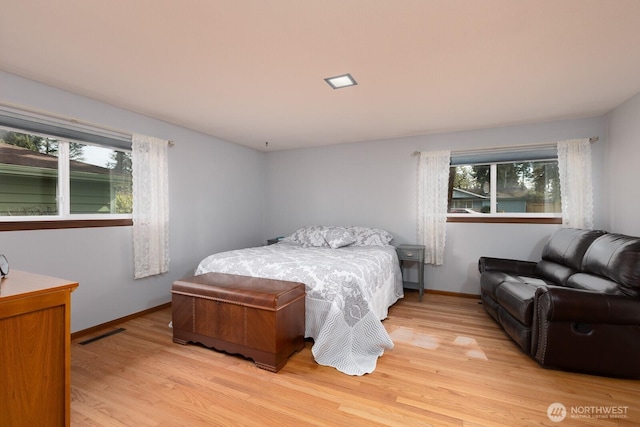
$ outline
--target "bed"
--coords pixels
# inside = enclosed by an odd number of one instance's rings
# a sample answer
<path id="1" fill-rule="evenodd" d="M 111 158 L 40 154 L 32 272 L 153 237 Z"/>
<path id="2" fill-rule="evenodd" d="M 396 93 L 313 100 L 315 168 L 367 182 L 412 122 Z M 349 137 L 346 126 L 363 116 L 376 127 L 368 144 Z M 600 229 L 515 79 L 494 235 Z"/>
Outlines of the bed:
<path id="1" fill-rule="evenodd" d="M 300 282 L 305 283 L 306 290 L 305 337 L 313 339 L 312 355 L 317 363 L 335 368 L 341 372 L 351 375 L 361 375 L 374 372 L 378 358 L 388 349 L 393 349 L 393 344 L 381 321 L 387 317 L 389 307 L 403 297 L 402 278 L 395 248 L 389 244 L 393 237 L 384 230 L 365 227 L 341 227 L 307 226 L 299 229 L 294 233 L 275 244 L 214 254 L 201 261 L 196 271 L 196 275 L 215 272 Z"/>

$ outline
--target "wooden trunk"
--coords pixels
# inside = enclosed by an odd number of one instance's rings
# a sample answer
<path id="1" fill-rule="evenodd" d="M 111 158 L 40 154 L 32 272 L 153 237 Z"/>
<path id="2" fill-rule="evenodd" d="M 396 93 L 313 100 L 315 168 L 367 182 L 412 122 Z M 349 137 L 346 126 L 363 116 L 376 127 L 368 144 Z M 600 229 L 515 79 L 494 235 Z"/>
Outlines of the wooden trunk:
<path id="1" fill-rule="evenodd" d="M 172 291 L 173 341 L 179 343 L 196 342 L 215 349 L 252 358 L 258 367 L 276 372 L 282 368 L 290 355 L 304 347 L 305 318 L 305 286 L 301 283 L 217 273 L 208 273 L 173 282 Z"/>

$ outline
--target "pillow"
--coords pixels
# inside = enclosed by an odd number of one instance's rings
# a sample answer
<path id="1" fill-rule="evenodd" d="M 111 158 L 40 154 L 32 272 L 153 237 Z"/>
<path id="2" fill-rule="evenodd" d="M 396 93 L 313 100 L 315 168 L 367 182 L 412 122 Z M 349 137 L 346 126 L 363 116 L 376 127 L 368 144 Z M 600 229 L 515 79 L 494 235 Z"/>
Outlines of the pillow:
<path id="1" fill-rule="evenodd" d="M 352 233 L 355 239 L 354 246 L 385 246 L 389 244 L 394 237 L 386 231 L 381 229 L 357 226 L 347 227 Z"/>
<path id="2" fill-rule="evenodd" d="M 353 244 L 356 240 L 351 231 L 350 231 L 343 227 L 327 227 L 324 236 L 327 243 L 332 249 L 335 249 Z"/>
<path id="3" fill-rule="evenodd" d="M 325 239 L 325 226 L 305 226 L 297 230 L 291 235 L 282 240 L 286 242 L 293 242 L 302 244 L 305 247 L 326 247 L 328 245 Z"/>
<path id="4" fill-rule="evenodd" d="M 291 235 L 282 240 L 288 242 L 300 243 L 305 247 L 326 247 L 330 245 L 325 238 L 326 229 L 339 228 L 343 228 L 352 235 L 355 240 L 352 244 L 355 246 L 385 246 L 389 244 L 393 238 L 391 234 L 384 230 L 375 228 L 355 226 L 345 227 L 334 227 L 316 226 L 305 226 L 298 229 Z"/>

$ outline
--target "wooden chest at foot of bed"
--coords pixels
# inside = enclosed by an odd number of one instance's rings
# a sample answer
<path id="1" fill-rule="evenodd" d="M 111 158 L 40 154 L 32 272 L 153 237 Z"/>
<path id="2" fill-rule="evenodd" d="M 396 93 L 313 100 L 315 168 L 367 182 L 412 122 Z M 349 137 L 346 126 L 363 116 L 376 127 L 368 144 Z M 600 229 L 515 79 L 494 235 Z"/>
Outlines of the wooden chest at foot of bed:
<path id="1" fill-rule="evenodd" d="M 172 288 L 172 309 L 173 341 L 182 344 L 193 342 L 230 353 L 237 354 L 253 359 L 258 367 L 271 371 L 276 372 L 284 366 L 289 356 L 304 347 L 305 318 L 305 286 L 301 283 L 218 273 L 207 273 L 174 282 Z"/>

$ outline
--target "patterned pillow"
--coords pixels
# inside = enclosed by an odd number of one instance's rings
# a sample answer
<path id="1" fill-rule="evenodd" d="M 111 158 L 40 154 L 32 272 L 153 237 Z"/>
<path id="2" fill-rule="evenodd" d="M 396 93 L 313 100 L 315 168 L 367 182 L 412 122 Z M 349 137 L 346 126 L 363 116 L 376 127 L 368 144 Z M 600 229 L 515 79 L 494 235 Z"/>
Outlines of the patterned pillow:
<path id="1" fill-rule="evenodd" d="M 289 242 L 301 243 L 304 247 L 324 247 L 328 246 L 324 236 L 326 227 L 322 226 L 305 226 L 297 230 L 291 235 L 282 240 Z"/>
<path id="2" fill-rule="evenodd" d="M 385 246 L 389 244 L 394 237 L 386 231 L 381 229 L 357 226 L 347 227 L 352 233 L 355 238 L 354 246 Z"/>
<path id="3" fill-rule="evenodd" d="M 331 248 L 335 249 L 353 244 L 356 240 L 351 231 L 350 231 L 343 227 L 327 227 L 324 236 L 326 241 Z"/>

